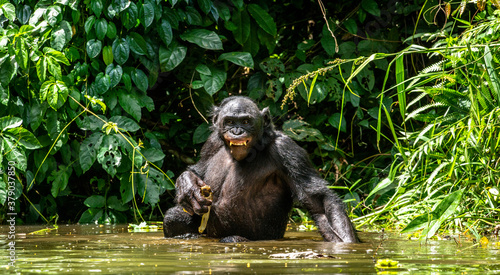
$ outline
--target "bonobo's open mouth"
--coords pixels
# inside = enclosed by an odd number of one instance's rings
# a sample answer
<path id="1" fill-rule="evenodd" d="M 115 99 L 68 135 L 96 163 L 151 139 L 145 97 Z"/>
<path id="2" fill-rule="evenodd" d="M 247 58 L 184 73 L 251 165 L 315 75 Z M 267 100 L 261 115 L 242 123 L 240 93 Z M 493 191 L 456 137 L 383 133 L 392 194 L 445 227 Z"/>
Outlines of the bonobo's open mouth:
<path id="1" fill-rule="evenodd" d="M 232 146 L 247 146 L 250 142 L 249 138 L 244 140 L 229 140 L 229 145 Z"/>

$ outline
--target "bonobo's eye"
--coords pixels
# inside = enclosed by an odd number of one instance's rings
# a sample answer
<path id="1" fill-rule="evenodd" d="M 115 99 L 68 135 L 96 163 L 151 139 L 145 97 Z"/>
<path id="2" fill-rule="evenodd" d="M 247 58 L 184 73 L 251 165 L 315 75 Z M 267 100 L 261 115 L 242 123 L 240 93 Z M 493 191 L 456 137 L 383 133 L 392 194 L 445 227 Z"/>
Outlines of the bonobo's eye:
<path id="1" fill-rule="evenodd" d="M 248 119 L 244 119 L 242 122 L 242 124 L 249 124 L 249 120 Z"/>
<path id="2" fill-rule="evenodd" d="M 235 122 L 231 119 L 228 119 L 224 122 L 228 125 L 233 125 L 234 123 Z"/>

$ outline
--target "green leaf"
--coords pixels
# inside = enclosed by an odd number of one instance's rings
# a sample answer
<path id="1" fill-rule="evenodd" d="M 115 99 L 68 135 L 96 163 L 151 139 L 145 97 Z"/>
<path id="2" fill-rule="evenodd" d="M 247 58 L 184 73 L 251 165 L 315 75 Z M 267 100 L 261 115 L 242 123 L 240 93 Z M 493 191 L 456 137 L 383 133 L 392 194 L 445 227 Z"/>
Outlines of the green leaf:
<path id="1" fill-rule="evenodd" d="M 20 22 L 22 25 L 26 25 L 28 23 L 32 13 L 32 10 L 30 6 L 28 5 L 23 5 L 21 9 L 17 9 L 16 12 L 17 17 Z"/>
<path id="2" fill-rule="evenodd" d="M 17 71 L 17 69 L 15 63 L 15 56 L 10 56 L 6 56 L 1 58 L 3 63 L 0 63 L 0 83 L 5 86 L 7 86 L 14 77 Z"/>
<path id="3" fill-rule="evenodd" d="M 8 129 L 16 128 L 21 126 L 23 121 L 21 118 L 15 117 L 11 117 L 5 116 L 7 117 L 1 117 L 0 120 L 0 127 L 1 131 L 0 132 L 2 132 Z"/>
<path id="4" fill-rule="evenodd" d="M 54 198 L 56 198 L 60 192 L 66 189 L 72 171 L 71 167 L 68 167 L 64 165 L 59 165 L 59 170 L 53 170 L 50 175 L 47 179 L 52 182 L 51 193 Z"/>
<path id="5" fill-rule="evenodd" d="M 221 89 L 224 85 L 227 77 L 227 73 L 223 70 L 218 69 L 214 67 L 210 68 L 211 75 L 207 75 L 203 74 L 200 75 L 204 87 L 208 94 L 213 95 Z"/>
<path id="6" fill-rule="evenodd" d="M 373 0 L 362 0 L 361 3 L 361 7 L 367 12 L 375 16 L 380 17 L 381 14 L 377 2 Z"/>
<path id="7" fill-rule="evenodd" d="M 250 17 L 247 12 L 244 10 L 243 11 L 239 11 L 234 13 L 233 16 L 232 21 L 236 27 L 234 30 L 231 30 L 237 43 L 243 46 L 250 36 L 251 28 L 250 21 Z"/>
<path id="8" fill-rule="evenodd" d="M 102 0 L 91 0 L 90 3 L 91 10 L 95 13 L 97 17 L 100 17 L 102 11 L 104 6 Z"/>
<path id="9" fill-rule="evenodd" d="M 127 117 L 121 116 L 114 116 L 110 118 L 109 121 L 116 123 L 118 128 L 130 132 L 135 132 L 139 130 L 141 128 L 140 127 L 136 122 L 131 119 Z"/>
<path id="10" fill-rule="evenodd" d="M 81 224 L 94 223 L 99 220 L 102 216 L 104 212 L 103 209 L 97 208 L 99 209 L 89 208 L 83 213 L 78 222 L 79 223 Z"/>
<path id="11" fill-rule="evenodd" d="M 196 29 L 192 30 L 188 30 L 179 37 L 184 40 L 195 44 L 205 49 L 214 50 L 223 50 L 222 42 L 219 36 L 215 32 L 204 29 Z"/>
<path id="12" fill-rule="evenodd" d="M 130 94 L 123 91 L 121 91 L 118 95 L 119 105 L 137 121 L 140 121 L 142 114 L 140 105 L 138 104 L 138 100 Z"/>
<path id="13" fill-rule="evenodd" d="M 123 204 L 125 204 L 129 202 L 133 199 L 134 194 L 138 193 L 137 192 L 137 180 L 135 180 L 133 185 L 131 181 L 132 178 L 137 179 L 137 175 L 128 176 L 130 175 L 126 175 L 121 177 L 120 182 L 120 189 L 121 197 Z"/>
<path id="14" fill-rule="evenodd" d="M 109 75 L 110 79 L 110 88 L 116 87 L 115 86 L 119 83 L 122 78 L 123 72 L 122 67 L 119 65 L 109 64 L 106 68 L 106 74 Z"/>
<path id="15" fill-rule="evenodd" d="M 339 113 L 335 113 L 328 119 L 329 123 L 334 127 L 341 130 L 342 132 L 346 132 L 347 127 L 346 126 L 346 121 L 344 117 Z"/>
<path id="16" fill-rule="evenodd" d="M 97 75 L 94 83 L 93 84 L 95 91 L 100 95 L 104 94 L 105 93 L 109 90 L 110 86 L 110 76 L 105 74 L 101 72 Z"/>
<path id="17" fill-rule="evenodd" d="M 5 88 L 0 83 L 0 104 L 5 105 L 3 106 L 8 106 L 10 97 L 10 94 L 9 87 Z"/>
<path id="18" fill-rule="evenodd" d="M 160 64 L 162 71 L 170 71 L 177 67 L 184 59 L 186 55 L 187 51 L 187 48 L 176 43 L 172 43 L 168 48 L 160 47 L 159 54 L 159 58 Z"/>
<path id="19" fill-rule="evenodd" d="M 103 136 L 103 134 L 99 132 L 94 133 L 83 141 L 80 147 L 79 159 L 81 167 L 84 173 L 90 169 L 95 161 L 97 157 L 97 151 L 101 144 Z"/>
<path id="20" fill-rule="evenodd" d="M 87 41 L 86 48 L 87 54 L 88 54 L 90 58 L 96 58 L 99 54 L 101 52 L 102 46 L 102 42 L 98 40 L 94 39 Z"/>
<path id="21" fill-rule="evenodd" d="M 108 28 L 108 23 L 106 19 L 104 18 L 98 19 L 95 25 L 96 27 L 96 33 L 97 39 L 102 40 L 103 40 L 106 35 Z"/>
<path id="22" fill-rule="evenodd" d="M 26 171 L 27 167 L 27 160 L 26 155 L 24 150 L 17 145 L 18 141 L 11 138 L 11 137 L 5 136 L 7 137 L 3 138 L 3 142 L 4 152 L 8 152 L 3 156 L 9 161 L 13 161 L 14 163 L 14 167 L 22 171 Z"/>
<path id="23" fill-rule="evenodd" d="M 129 57 L 130 49 L 129 45 L 126 39 L 122 38 L 121 39 L 117 38 L 118 39 L 115 39 L 112 45 L 112 49 L 114 58 L 117 63 L 121 65 L 122 65 L 127 61 Z"/>
<path id="24" fill-rule="evenodd" d="M 113 39 L 115 38 L 117 34 L 117 30 L 115 24 L 113 22 L 109 22 L 108 25 L 108 26 L 107 30 L 106 35 L 109 39 Z"/>
<path id="25" fill-rule="evenodd" d="M 212 7 L 212 1 L 210 0 L 199 0 L 197 1 L 200 8 L 205 14 L 208 14 L 210 11 Z"/>
<path id="26" fill-rule="evenodd" d="M 173 36 L 172 28 L 170 24 L 167 20 L 163 19 L 162 19 L 158 29 L 157 30 L 160 37 L 167 47 L 172 42 Z"/>
<path id="27" fill-rule="evenodd" d="M 114 177 L 117 172 L 117 169 L 121 162 L 122 154 L 119 149 L 119 143 L 117 139 L 112 135 L 105 135 L 102 140 L 102 142 L 97 155 L 97 161 L 101 164 L 103 169 L 111 176 Z"/>
<path id="28" fill-rule="evenodd" d="M 310 127 L 308 123 L 304 121 L 295 119 L 293 120 L 289 120 L 284 123 L 282 128 L 284 132 L 294 140 L 303 141 L 320 141 L 324 140 L 324 138 L 319 130 Z"/>
<path id="29" fill-rule="evenodd" d="M 17 38 L 15 42 L 15 58 L 17 62 L 19 65 L 23 70 L 27 68 L 28 60 L 29 59 L 28 55 L 28 51 L 26 50 L 26 46 L 25 39 L 19 38 Z"/>
<path id="30" fill-rule="evenodd" d="M 66 101 L 69 91 L 64 82 L 57 80 L 52 80 L 45 81 L 42 85 L 40 91 L 40 100 L 43 101 L 47 100 L 50 106 L 55 110 L 59 109 Z"/>
<path id="31" fill-rule="evenodd" d="M 93 27 L 95 23 L 96 19 L 94 15 L 93 15 L 89 17 L 88 17 L 86 21 L 85 20 L 84 28 L 86 33 L 89 34 Z"/>
<path id="32" fill-rule="evenodd" d="M 121 20 L 126 29 L 128 30 L 136 26 L 137 25 L 138 13 L 138 9 L 136 4 L 132 1 L 130 1 L 129 7 L 124 11 L 120 13 L 121 17 Z"/>
<path id="33" fill-rule="evenodd" d="M 277 29 L 276 24 L 271 16 L 263 9 L 258 5 L 256 4 L 249 4 L 248 6 L 248 10 L 250 14 L 256 21 L 259 26 L 265 31 L 274 37 L 277 35 Z"/>
<path id="34" fill-rule="evenodd" d="M 7 134 L 11 135 L 14 139 L 19 141 L 19 143 L 23 145 L 26 149 L 33 150 L 41 148 L 42 146 L 36 137 L 31 132 L 24 128 L 20 127 L 16 127 L 6 130 Z"/>
<path id="35" fill-rule="evenodd" d="M 94 208 L 102 208 L 105 206 L 106 202 L 106 200 L 104 196 L 98 195 L 92 195 L 85 200 L 84 203 L 87 207 Z"/>
<path id="36" fill-rule="evenodd" d="M 143 71 L 139 69 L 136 69 L 132 71 L 131 76 L 132 80 L 139 90 L 146 92 L 148 88 L 148 79 L 146 75 Z"/>
<path id="37" fill-rule="evenodd" d="M 137 33 L 135 32 L 131 32 L 126 38 L 131 51 L 139 55 L 146 55 L 147 51 L 147 44 L 143 37 Z"/>
<path id="38" fill-rule="evenodd" d="M 145 28 L 149 27 L 152 23 L 154 19 L 155 13 L 155 9 L 154 5 L 151 1 L 147 0 L 146 0 L 142 6 L 140 12 L 141 23 L 142 23 Z"/>
<path id="39" fill-rule="evenodd" d="M 208 123 L 201 123 L 196 129 L 193 135 L 193 144 L 197 144 L 205 142 L 210 135 L 211 133 L 210 127 Z"/>
<path id="40" fill-rule="evenodd" d="M 103 60 L 104 62 L 107 66 L 112 65 L 114 58 L 113 60 L 113 56 L 112 47 L 110 46 L 105 46 L 103 49 Z"/>
<path id="41" fill-rule="evenodd" d="M 162 150 L 155 148 L 147 148 L 149 149 L 142 150 L 142 152 L 147 161 L 152 162 L 156 162 L 160 161 L 164 159 L 165 155 Z"/>
<path id="42" fill-rule="evenodd" d="M 218 59 L 221 60 L 226 60 L 240 66 L 253 68 L 254 64 L 253 59 L 250 53 L 246 52 L 232 52 L 228 53 L 225 53 L 220 55 Z"/>
<path id="43" fill-rule="evenodd" d="M 110 210 L 111 209 L 119 211 L 124 211 L 129 210 L 129 208 L 126 204 L 122 204 L 122 202 L 116 197 L 118 196 L 110 196 L 107 200 L 107 206 Z"/>
<path id="44" fill-rule="evenodd" d="M 45 20 L 49 23 L 50 26 L 54 27 L 62 18 L 62 10 L 60 6 L 53 5 L 55 6 L 49 6 L 43 16 Z"/>
<path id="45" fill-rule="evenodd" d="M 73 32 L 71 26 L 67 21 L 63 20 L 57 27 L 53 29 L 51 36 L 51 47 L 59 51 L 63 50 L 65 45 L 70 41 L 73 35 Z"/>
<path id="46" fill-rule="evenodd" d="M 357 25 L 354 19 L 350 18 L 343 23 L 345 28 L 346 28 L 349 33 L 357 35 Z M 352 51 L 352 49 L 347 49 L 350 51 Z"/>

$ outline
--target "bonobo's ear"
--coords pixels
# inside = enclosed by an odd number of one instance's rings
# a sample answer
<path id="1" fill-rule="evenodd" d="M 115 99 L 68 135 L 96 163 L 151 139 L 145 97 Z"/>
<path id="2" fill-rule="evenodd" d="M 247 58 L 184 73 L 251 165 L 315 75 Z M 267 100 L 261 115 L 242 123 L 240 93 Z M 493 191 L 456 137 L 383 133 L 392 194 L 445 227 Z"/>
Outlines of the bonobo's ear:
<path id="1" fill-rule="evenodd" d="M 261 110 L 261 114 L 263 118 L 264 123 L 264 127 L 268 127 L 268 126 L 272 125 L 272 120 L 270 112 L 268 107 L 265 107 L 265 108 Z"/>
<path id="2" fill-rule="evenodd" d="M 215 126 L 217 121 L 220 110 L 220 108 L 216 106 L 215 105 L 212 109 L 211 113 L 212 119 L 212 125 Z"/>

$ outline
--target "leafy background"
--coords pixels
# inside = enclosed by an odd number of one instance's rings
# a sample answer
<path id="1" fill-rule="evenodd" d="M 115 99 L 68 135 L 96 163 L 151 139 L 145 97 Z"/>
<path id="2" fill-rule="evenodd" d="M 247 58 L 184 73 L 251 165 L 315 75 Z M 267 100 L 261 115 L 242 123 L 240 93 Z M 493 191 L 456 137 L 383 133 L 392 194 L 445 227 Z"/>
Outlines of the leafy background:
<path id="1" fill-rule="evenodd" d="M 430 213 L 432 206 L 425 205 L 402 222 L 379 208 L 390 205 L 397 209 L 394 195 L 403 192 L 393 179 L 401 169 L 409 140 L 398 142 L 409 124 L 412 131 L 424 130 L 427 122 L 407 122 L 406 93 L 409 101 L 416 96 L 406 84 L 423 69 L 449 56 L 428 54 L 435 48 L 464 31 L 455 24 L 466 22 L 479 22 L 495 15 L 496 1 L 478 1 L 477 5 L 461 1 L 442 3 L 438 1 L 373 1 L 271 1 L 151 0 L 140 1 L 108 0 L 0 1 L 0 159 L 2 171 L 7 171 L 9 161 L 16 162 L 15 192 L 9 193 L 9 180 L 5 172 L 0 179 L 0 222 L 6 219 L 8 196 L 15 197 L 19 223 L 48 222 L 52 221 L 115 223 L 161 220 L 163 213 L 172 203 L 175 176 L 196 161 L 199 150 L 209 134 L 208 114 L 212 105 L 231 95 L 244 94 L 269 107 L 278 127 L 306 148 L 321 173 L 348 204 L 351 216 L 358 222 L 372 223 L 382 220 L 403 227 L 421 213 Z M 435 206 L 453 190 L 443 191 Z M 426 95 L 427 102 L 416 104 L 423 106 L 432 100 L 432 95 Z"/>

